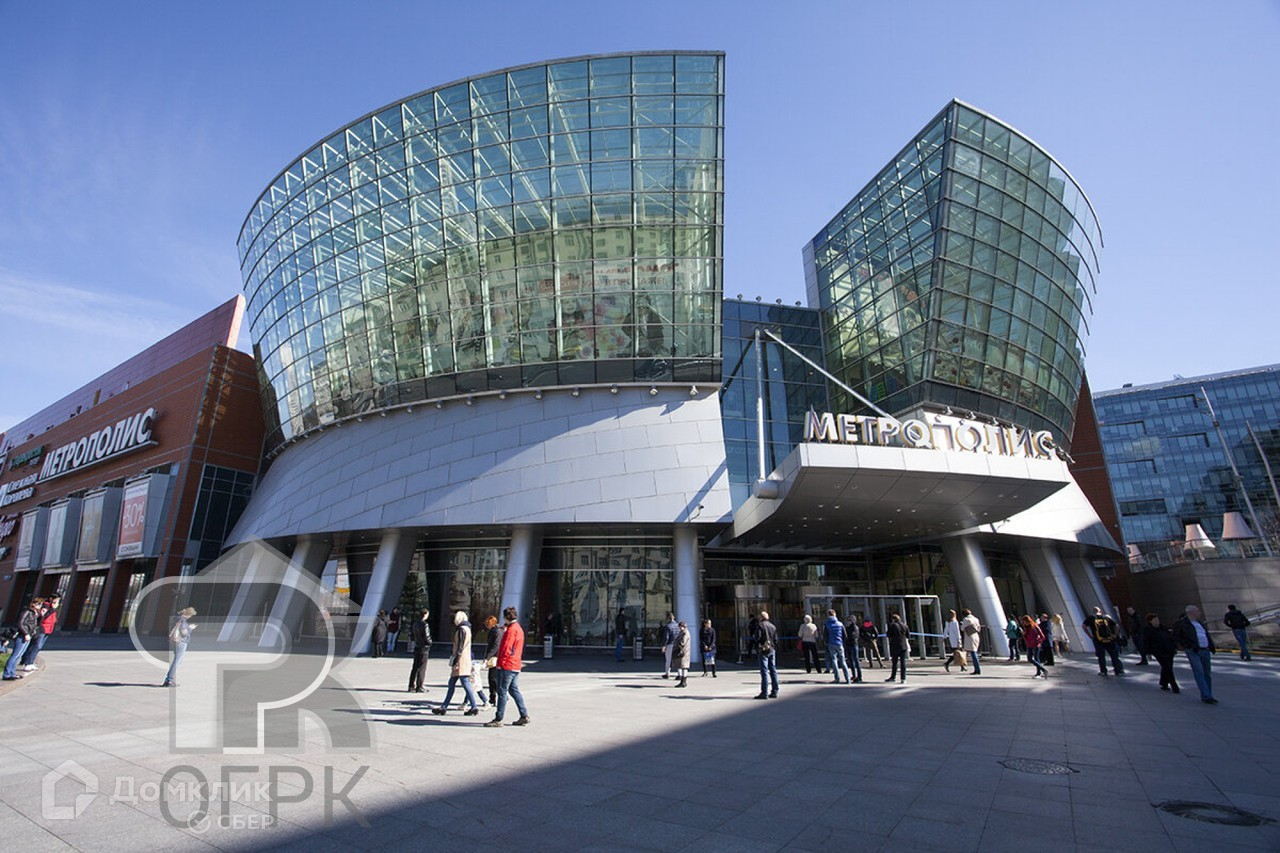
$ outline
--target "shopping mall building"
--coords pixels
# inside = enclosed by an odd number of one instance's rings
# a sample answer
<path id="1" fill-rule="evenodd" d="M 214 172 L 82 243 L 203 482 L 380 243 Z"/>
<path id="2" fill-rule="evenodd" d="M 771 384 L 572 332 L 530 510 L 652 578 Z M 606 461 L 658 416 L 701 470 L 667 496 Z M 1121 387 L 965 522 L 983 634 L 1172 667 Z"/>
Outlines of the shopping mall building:
<path id="1" fill-rule="evenodd" d="M 1084 192 L 1050 154 L 1004 122 L 958 100 L 947 104 L 840 211 L 814 211 L 815 236 L 801 251 L 808 307 L 724 296 L 724 55 L 714 52 L 661 52 L 579 58 L 511 68 L 431 89 L 369 113 L 309 147 L 274 179 L 251 208 L 238 238 L 250 330 L 261 381 L 266 440 L 255 490 L 225 544 L 268 541 L 334 593 L 332 612 L 362 650 L 375 612 L 404 602 L 428 604 L 443 634 L 449 610 L 487 616 L 510 604 L 564 647 L 612 647 L 617 612 L 651 645 L 669 609 L 692 625 L 705 614 L 717 622 L 723 655 L 742 648 L 749 613 L 767 608 L 788 635 L 809 607 L 906 616 L 917 630 L 936 633 L 939 610 L 970 606 L 993 629 L 1011 612 L 1058 611 L 1075 630 L 1084 609 L 1112 603 L 1100 577 L 1124 571 L 1115 514 L 1082 365 L 1102 235 Z M 232 616 L 289 620 L 287 600 L 262 598 L 246 584 Z M 1006 648 L 998 628 L 987 635 L 994 651 Z"/>

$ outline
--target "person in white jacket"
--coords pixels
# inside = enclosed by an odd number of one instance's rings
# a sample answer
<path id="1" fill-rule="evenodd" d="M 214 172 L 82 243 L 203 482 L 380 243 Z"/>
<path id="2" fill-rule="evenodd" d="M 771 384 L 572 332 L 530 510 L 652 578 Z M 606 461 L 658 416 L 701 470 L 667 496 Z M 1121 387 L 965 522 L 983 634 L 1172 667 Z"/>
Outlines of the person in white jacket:
<path id="1" fill-rule="evenodd" d="M 960 624 L 955 610 L 950 610 L 948 620 L 943 627 L 943 631 L 946 643 L 948 656 L 944 666 L 948 673 L 953 664 L 958 665 L 962 671 L 966 671 L 964 651 L 962 647 Z"/>

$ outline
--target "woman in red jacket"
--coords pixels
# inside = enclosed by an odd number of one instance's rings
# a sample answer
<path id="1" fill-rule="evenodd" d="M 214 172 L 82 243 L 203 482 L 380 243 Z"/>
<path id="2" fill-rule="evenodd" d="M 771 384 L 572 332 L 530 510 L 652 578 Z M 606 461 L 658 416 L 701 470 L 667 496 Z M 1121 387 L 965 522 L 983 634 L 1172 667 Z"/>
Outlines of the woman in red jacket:
<path id="1" fill-rule="evenodd" d="M 1023 615 L 1021 622 L 1024 642 L 1027 650 L 1027 658 L 1037 668 L 1033 678 L 1048 678 L 1048 672 L 1041 663 L 1040 658 L 1041 648 L 1045 642 L 1045 636 L 1035 620 L 1030 615 Z"/>

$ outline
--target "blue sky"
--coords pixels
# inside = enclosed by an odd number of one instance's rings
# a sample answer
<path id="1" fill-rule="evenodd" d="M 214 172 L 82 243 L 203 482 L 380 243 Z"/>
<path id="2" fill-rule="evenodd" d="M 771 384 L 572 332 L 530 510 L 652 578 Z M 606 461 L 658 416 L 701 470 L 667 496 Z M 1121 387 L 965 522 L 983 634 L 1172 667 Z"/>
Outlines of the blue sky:
<path id="1" fill-rule="evenodd" d="M 277 172 L 321 137 L 376 107 L 453 79 L 521 63 L 588 53 L 648 49 L 719 49 L 727 52 L 725 292 L 793 302 L 805 298 L 799 248 L 949 99 L 956 96 L 1004 119 L 1046 147 L 1081 182 L 1098 212 L 1106 242 L 1086 361 L 1094 390 L 1277 362 L 1274 246 L 1280 238 L 1280 5 L 1276 2 L 888 2 L 800 3 L 726 2 L 369 2 L 0 2 L 0 431 L 11 426 L 240 291 L 235 236 L 252 203 Z"/>

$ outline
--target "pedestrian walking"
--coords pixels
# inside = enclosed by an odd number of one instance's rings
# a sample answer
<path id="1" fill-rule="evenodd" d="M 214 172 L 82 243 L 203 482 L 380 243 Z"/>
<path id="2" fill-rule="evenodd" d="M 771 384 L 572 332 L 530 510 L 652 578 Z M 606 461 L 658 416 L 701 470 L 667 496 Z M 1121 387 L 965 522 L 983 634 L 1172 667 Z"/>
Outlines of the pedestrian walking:
<path id="1" fill-rule="evenodd" d="M 859 644 L 865 651 L 866 661 L 869 668 L 873 661 L 881 668 L 885 667 L 878 644 L 879 634 L 879 629 L 869 617 L 865 617 L 859 630 Z"/>
<path id="2" fill-rule="evenodd" d="M 466 611 L 455 611 L 452 654 L 450 660 L 451 670 L 444 699 L 440 706 L 433 708 L 431 712 L 436 715 L 446 714 L 456 688 L 460 682 L 470 708 L 464 712 L 465 717 L 479 714 L 477 699 L 472 685 L 473 665 L 471 650 L 472 630 Z"/>
<path id="3" fill-rule="evenodd" d="M 1005 629 L 1006 636 L 1008 640 L 1010 652 L 1007 660 L 1011 662 L 1016 662 L 1020 660 L 1019 645 L 1019 641 L 1022 636 L 1021 628 L 1015 616 L 1010 613 Z"/>
<path id="4" fill-rule="evenodd" d="M 372 657 L 379 658 L 383 656 L 388 630 L 388 616 L 386 610 L 379 610 L 373 622 L 371 639 L 372 647 Z"/>
<path id="5" fill-rule="evenodd" d="M 617 662 L 624 662 L 624 647 L 628 633 L 627 628 L 627 620 L 625 608 L 620 607 L 615 618 L 615 628 L 616 644 L 615 653 Z"/>
<path id="6" fill-rule="evenodd" d="M 1211 657 L 1216 650 L 1215 643 L 1203 623 L 1200 609 L 1194 605 L 1187 605 L 1183 616 L 1175 624 L 1173 632 L 1176 645 L 1185 652 L 1189 664 L 1203 702 L 1207 704 L 1217 704 L 1218 700 L 1213 697 Z"/>
<path id="7" fill-rule="evenodd" d="M 768 611 L 761 611 L 756 625 L 755 646 L 757 652 L 761 682 L 761 690 L 755 699 L 778 698 L 778 681 L 776 661 L 777 645 L 777 629 L 770 620 Z"/>
<path id="8" fill-rule="evenodd" d="M 3 671 L 3 681 L 9 681 L 20 679 L 24 677 L 18 670 L 21 659 L 25 650 L 40 630 L 39 617 L 43 604 L 43 599 L 37 598 L 31 601 L 19 617 L 17 628 L 17 634 L 13 641 L 13 649 Z"/>
<path id="9" fill-rule="evenodd" d="M 699 640 L 702 657 L 702 673 L 703 677 L 707 676 L 709 666 L 712 678 L 717 678 L 716 665 L 717 635 L 711 619 L 707 618 L 703 622 L 700 632 Z"/>
<path id="10" fill-rule="evenodd" d="M 1231 603 L 1223 619 L 1224 624 L 1231 629 L 1239 647 L 1239 655 L 1241 660 L 1250 662 L 1251 658 L 1248 643 L 1247 627 L 1251 624 L 1249 619 Z"/>
<path id="11" fill-rule="evenodd" d="M 499 644 L 496 663 L 498 670 L 498 703 L 494 719 L 484 724 L 488 727 L 502 727 L 508 698 L 515 700 L 520 716 L 512 725 L 525 726 L 531 722 L 518 683 L 518 677 L 521 671 L 525 634 L 517 620 L 518 614 L 515 607 L 506 607 L 503 612 L 504 623 L 502 636 Z"/>
<path id="12" fill-rule="evenodd" d="M 1053 626 L 1049 614 L 1041 614 L 1038 621 L 1037 625 L 1044 637 L 1040 650 L 1039 662 L 1046 667 L 1056 665 L 1053 647 Z"/>
<path id="13" fill-rule="evenodd" d="M 1042 664 L 1040 657 L 1042 648 L 1046 642 L 1045 634 L 1032 616 L 1024 614 L 1021 626 L 1022 636 L 1026 646 L 1027 658 L 1035 667 L 1033 678 L 1048 678 L 1048 672 Z"/>
<path id="14" fill-rule="evenodd" d="M 1133 643 L 1135 652 L 1139 654 L 1140 658 L 1136 665 L 1141 666 L 1148 666 L 1148 656 L 1145 638 L 1145 630 L 1146 624 L 1144 619 L 1133 606 L 1128 606 L 1126 610 L 1125 629 Z"/>
<path id="15" fill-rule="evenodd" d="M 1070 642 L 1065 630 L 1065 624 L 1060 614 L 1054 614 L 1051 619 L 1052 629 L 1051 635 L 1055 653 L 1064 657 L 1068 655 L 1070 651 Z"/>
<path id="16" fill-rule="evenodd" d="M 401 614 L 398 607 L 394 607 L 388 617 L 388 622 L 386 648 L 388 654 L 394 655 L 396 646 L 402 623 Z"/>
<path id="17" fill-rule="evenodd" d="M 1173 662 L 1176 655 L 1177 647 L 1172 630 L 1162 624 L 1157 614 L 1149 613 L 1145 615 L 1144 641 L 1149 653 L 1156 660 L 1160 667 L 1159 686 L 1162 691 L 1170 691 L 1175 694 L 1181 693 L 1173 671 Z"/>
<path id="18" fill-rule="evenodd" d="M 1110 657 L 1115 675 L 1119 676 L 1125 674 L 1119 657 L 1117 643 L 1119 635 L 1117 623 L 1099 607 L 1095 607 L 1093 613 L 1083 624 L 1084 631 L 1093 640 L 1100 675 L 1107 676 L 1106 659 Z"/>
<path id="19" fill-rule="evenodd" d="M 411 669 L 408 687 L 409 692 L 420 693 L 424 692 L 424 679 L 432 638 L 429 622 L 430 611 L 424 607 L 420 612 L 419 617 L 410 624 L 410 635 L 413 646 L 413 664 Z"/>
<path id="20" fill-rule="evenodd" d="M 810 615 L 805 614 L 798 632 L 806 673 L 811 673 L 815 668 L 820 674 L 823 670 L 818 655 L 817 640 L 819 629 Z"/>
<path id="21" fill-rule="evenodd" d="M 981 675 L 979 655 L 981 640 L 981 625 L 978 618 L 966 607 L 962 612 L 962 618 L 960 624 L 962 644 L 972 668 L 971 675 Z"/>
<path id="22" fill-rule="evenodd" d="M 194 607 L 187 607 L 178 612 L 171 620 L 168 636 L 171 653 L 171 662 L 161 687 L 179 687 L 176 678 L 177 672 L 188 645 L 191 633 L 197 626 L 188 621 L 198 613 Z"/>
<path id="23" fill-rule="evenodd" d="M 826 646 L 827 669 L 832 673 L 834 683 L 840 683 L 842 672 L 844 677 L 844 683 L 848 684 L 852 682 L 850 671 L 845 661 L 844 642 L 844 627 L 838 618 L 834 609 L 829 609 L 824 627 L 824 639 Z"/>
<path id="24" fill-rule="evenodd" d="M 484 660 L 487 676 L 489 704 L 496 709 L 498 688 L 499 684 L 497 662 L 497 655 L 503 632 L 503 628 L 499 623 L 496 616 L 490 615 L 484 623 L 487 630 L 487 640 Z"/>
<path id="25" fill-rule="evenodd" d="M 678 680 L 675 686 L 681 688 L 687 687 L 687 677 L 691 659 L 691 637 L 685 622 L 681 620 L 677 626 L 677 633 L 672 652 L 673 665 L 677 668 Z"/>
<path id="26" fill-rule="evenodd" d="M 664 668 L 663 679 L 669 679 L 671 670 L 674 646 L 678 633 L 678 623 L 675 619 L 674 614 L 669 612 L 667 616 L 667 621 L 662 629 L 662 650 L 664 657 Z"/>
<path id="27" fill-rule="evenodd" d="M 890 615 L 890 621 L 886 629 L 886 635 L 888 640 L 891 665 L 891 675 L 885 680 L 890 683 L 900 676 L 900 683 L 905 683 L 906 677 L 907 658 L 910 652 L 909 631 L 906 625 L 896 612 Z"/>
<path id="28" fill-rule="evenodd" d="M 944 664 L 944 668 L 948 673 L 952 665 L 958 665 L 962 672 L 966 671 L 964 651 L 962 647 L 961 634 L 961 629 L 955 610 L 948 610 L 949 617 L 943 628 L 948 658 Z"/>
<path id="29" fill-rule="evenodd" d="M 38 613 L 38 630 L 27 645 L 22 661 L 23 671 L 33 671 L 37 669 L 36 663 L 37 657 L 49 638 L 56 629 L 61 598 L 58 594 L 54 594 L 44 601 Z"/>
<path id="30" fill-rule="evenodd" d="M 859 647 L 860 627 L 860 620 L 856 616 L 845 626 L 844 637 L 844 655 L 849 665 L 853 683 L 860 683 L 864 680 L 861 663 L 861 652 Z"/>

